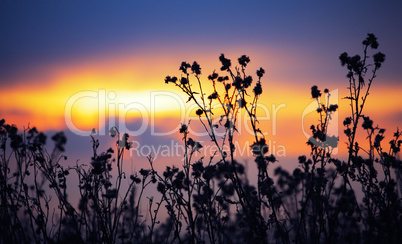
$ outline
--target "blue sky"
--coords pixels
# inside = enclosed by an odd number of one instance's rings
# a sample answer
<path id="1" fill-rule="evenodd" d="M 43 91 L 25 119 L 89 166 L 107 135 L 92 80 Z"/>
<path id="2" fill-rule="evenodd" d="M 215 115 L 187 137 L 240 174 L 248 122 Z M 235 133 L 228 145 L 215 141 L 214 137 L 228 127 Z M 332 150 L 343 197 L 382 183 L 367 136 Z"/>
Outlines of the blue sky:
<path id="1" fill-rule="evenodd" d="M 358 50 L 360 42 L 368 32 L 375 33 L 379 39 L 382 51 L 387 53 L 386 76 L 401 77 L 402 50 L 399 46 L 402 41 L 402 2 L 396 1 L 211 1 L 98 1 L 1 1 L 0 6 L 0 84 L 7 85 L 9 78 L 18 75 L 25 70 L 56 62 L 60 63 L 98 55 L 106 55 L 118 52 L 160 49 L 178 50 L 186 47 L 190 50 L 205 49 L 221 49 L 225 46 L 234 46 L 246 49 L 251 46 L 270 46 L 287 50 L 301 50 L 330 59 L 336 59 L 333 55 L 348 50 Z"/>

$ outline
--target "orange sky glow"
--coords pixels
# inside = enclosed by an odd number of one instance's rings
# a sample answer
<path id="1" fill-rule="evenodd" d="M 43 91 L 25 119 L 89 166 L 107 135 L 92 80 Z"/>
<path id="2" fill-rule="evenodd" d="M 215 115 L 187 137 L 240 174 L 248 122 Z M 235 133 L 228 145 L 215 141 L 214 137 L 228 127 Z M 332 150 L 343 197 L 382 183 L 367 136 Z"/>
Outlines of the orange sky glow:
<path id="1" fill-rule="evenodd" d="M 163 78 L 167 75 L 180 75 L 178 68 L 180 62 L 189 58 L 183 53 L 171 59 L 168 52 L 155 59 L 152 55 L 131 56 L 127 54 L 110 58 L 95 58 L 68 64 L 44 67 L 47 82 L 40 86 L 26 86 L 42 78 L 24 74 L 18 77 L 25 85 L 14 85 L 10 80 L 10 85 L 1 89 L 0 104 L 1 113 L 8 123 L 16 124 L 21 128 L 28 125 L 35 126 L 40 130 L 63 130 L 75 128 L 81 131 L 89 131 L 93 128 L 105 131 L 105 122 L 116 121 L 115 117 L 120 117 L 119 121 L 141 120 L 144 127 L 131 129 L 138 132 L 153 125 L 173 133 L 178 130 L 179 125 L 185 118 L 198 119 L 195 115 L 195 107 L 190 103 L 186 103 L 186 97 L 172 84 L 166 85 Z M 310 86 L 316 84 L 322 91 L 325 87 L 318 83 L 300 83 L 287 80 L 274 71 L 285 69 L 279 65 L 291 60 L 298 62 L 291 54 L 287 56 L 280 53 L 284 60 L 265 58 L 260 55 L 251 56 L 252 62 L 248 70 L 252 75 L 260 65 L 268 71 L 263 79 L 263 94 L 260 100 L 261 107 L 259 111 L 260 115 L 261 128 L 268 133 L 267 137 L 273 145 L 272 150 L 281 146 L 286 147 L 286 155 L 299 155 L 306 152 L 306 146 L 302 146 L 307 140 L 303 133 L 303 129 L 307 134 L 311 124 L 318 120 L 316 113 L 308 113 L 304 120 L 304 127 L 302 128 L 303 111 L 315 100 L 310 98 Z M 393 132 L 401 121 L 396 119 L 395 115 L 402 114 L 402 103 L 399 97 L 401 87 L 380 87 L 374 84 L 367 104 L 365 113 L 374 119 L 374 123 Z M 331 77 L 339 81 L 335 87 L 327 87 L 339 95 L 331 97 L 331 103 L 338 103 L 340 107 L 338 119 L 333 121 L 341 135 L 343 130 L 342 122 L 344 117 L 349 116 L 348 101 L 341 98 L 347 95 L 347 81 L 345 77 Z M 206 77 L 214 70 L 220 71 L 217 54 L 204 53 L 194 56 L 202 68 L 202 79 L 206 87 L 210 84 Z M 252 136 L 245 128 L 239 137 L 243 140 L 252 140 Z M 393 102 L 384 103 L 384 97 Z"/>

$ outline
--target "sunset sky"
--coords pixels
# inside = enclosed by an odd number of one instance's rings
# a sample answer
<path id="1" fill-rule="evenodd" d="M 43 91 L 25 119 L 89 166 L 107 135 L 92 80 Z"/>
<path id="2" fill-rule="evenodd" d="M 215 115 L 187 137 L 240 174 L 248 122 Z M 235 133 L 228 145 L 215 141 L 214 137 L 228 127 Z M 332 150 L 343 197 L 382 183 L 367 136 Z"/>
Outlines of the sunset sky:
<path id="1" fill-rule="evenodd" d="M 362 41 L 368 33 L 374 33 L 378 38 L 380 51 L 386 54 L 386 60 L 373 85 L 365 113 L 377 124 L 387 129 L 388 137 L 402 122 L 402 1 L 163 1 L 107 1 L 103 0 L 81 1 L 18 1 L 5 0 L 0 2 L 0 117 L 22 129 L 28 125 L 35 126 L 44 131 L 65 130 L 70 137 L 69 153 L 81 152 L 81 145 L 88 145 L 88 137 L 75 135 L 72 126 L 87 136 L 92 127 L 107 133 L 110 125 L 118 121 L 114 116 L 117 112 L 124 118 L 126 129 L 132 132 L 134 138 L 145 145 L 167 145 L 171 139 L 180 142 L 180 135 L 174 132 L 164 136 L 153 136 L 151 130 L 162 132 L 176 131 L 187 111 L 181 108 L 187 99 L 172 85 L 165 85 L 164 80 L 166 75 L 181 76 L 178 69 L 182 61 L 192 62 L 196 60 L 201 66 L 205 85 L 209 84 L 207 76 L 221 67 L 218 58 L 222 52 L 236 64 L 236 59 L 245 53 L 252 59 L 247 71 L 255 77 L 255 70 L 262 67 L 267 71 L 263 79 L 263 91 L 261 103 L 267 110 L 266 122 L 262 121 L 262 127 L 267 129 L 269 140 L 285 147 L 288 157 L 308 152 L 302 128 L 302 114 L 311 102 L 310 89 L 313 84 L 322 89 L 326 88 L 340 95 L 332 97 L 340 106 L 338 124 L 341 132 L 343 118 L 348 115 L 347 101 L 341 99 L 347 92 L 346 69 L 340 65 L 338 56 L 345 51 L 352 55 L 362 53 Z"/>

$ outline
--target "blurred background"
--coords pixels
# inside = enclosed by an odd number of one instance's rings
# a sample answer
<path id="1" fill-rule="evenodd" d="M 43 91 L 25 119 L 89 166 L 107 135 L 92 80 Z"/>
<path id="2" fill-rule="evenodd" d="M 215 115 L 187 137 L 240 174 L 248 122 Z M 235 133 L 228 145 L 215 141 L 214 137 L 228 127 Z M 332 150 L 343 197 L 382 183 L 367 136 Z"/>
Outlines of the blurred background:
<path id="1" fill-rule="evenodd" d="M 402 2 L 358 1 L 177 1 L 108 1 L 104 0 L 80 1 L 7 1 L 0 2 L 0 117 L 22 129 L 34 126 L 50 134 L 63 129 L 68 137 L 66 153 L 73 164 L 78 160 L 89 162 L 91 153 L 90 132 L 95 129 L 103 149 L 114 145 L 116 140 L 107 136 L 110 126 L 117 126 L 121 132 L 128 132 L 137 149 L 132 151 L 127 166 L 133 171 L 146 166 L 145 154 L 152 153 L 160 158 L 156 160 L 159 167 L 178 162 L 180 155 L 174 154 L 174 145 L 181 145 L 181 136 L 178 132 L 179 125 L 192 116 L 191 126 L 195 138 L 202 141 L 209 140 L 194 133 L 202 131 L 193 108 L 176 86 L 165 84 L 164 79 L 167 75 L 180 76 L 179 67 L 182 61 L 191 62 L 196 61 L 201 65 L 203 85 L 207 87 L 211 84 L 207 77 L 215 70 L 221 74 L 218 57 L 222 53 L 235 64 L 241 55 L 246 54 L 251 60 L 246 72 L 256 77 L 255 71 L 261 67 L 267 72 L 262 80 L 263 92 L 260 101 L 261 128 L 266 131 L 271 151 L 285 167 L 295 167 L 297 155 L 308 153 L 306 134 L 311 124 L 318 123 L 316 114 L 311 108 L 310 87 L 316 84 L 321 91 L 327 88 L 332 92 L 331 103 L 339 103 L 339 113 L 332 118 L 333 134 L 342 136 L 338 152 L 341 157 L 347 147 L 342 141 L 343 119 L 349 115 L 347 95 L 347 70 L 340 66 L 339 55 L 346 50 L 350 55 L 362 54 L 362 42 L 368 33 L 375 33 L 380 44 L 378 50 L 386 54 L 386 59 L 371 89 L 365 112 L 379 127 L 387 129 L 386 136 L 390 137 L 402 120 L 402 103 L 400 96 L 402 89 L 402 25 Z M 238 139 L 242 146 L 246 142 L 252 143 L 253 137 L 247 130 L 247 122 L 243 116 L 243 126 Z"/>

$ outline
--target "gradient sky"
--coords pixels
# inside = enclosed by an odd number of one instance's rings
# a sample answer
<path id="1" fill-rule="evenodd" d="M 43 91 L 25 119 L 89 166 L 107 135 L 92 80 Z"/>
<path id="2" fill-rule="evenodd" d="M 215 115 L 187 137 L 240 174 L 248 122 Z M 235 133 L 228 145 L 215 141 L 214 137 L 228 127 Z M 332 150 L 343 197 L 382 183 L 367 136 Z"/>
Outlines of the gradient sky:
<path id="1" fill-rule="evenodd" d="M 402 103 L 400 97 L 402 89 L 402 1 L 201 1 L 40 1 L 18 1 L 4 0 L 0 4 L 0 117 L 5 117 L 8 122 L 23 126 L 30 123 L 42 130 L 55 130 L 66 129 L 64 108 L 69 98 L 78 92 L 105 90 L 106 94 L 113 91 L 119 103 L 142 102 L 148 112 L 150 108 L 150 91 L 178 91 L 172 86 L 166 86 L 163 80 L 166 75 L 179 75 L 178 67 L 182 61 L 192 62 L 196 60 L 201 64 L 204 80 L 215 69 L 219 69 L 218 56 L 223 53 L 234 61 L 243 53 L 251 57 L 249 72 L 254 73 L 257 68 L 262 67 L 267 71 L 263 81 L 264 95 L 261 102 L 267 106 L 287 104 L 279 113 L 277 135 L 272 137 L 281 145 L 289 145 L 289 154 L 293 155 L 308 150 L 292 145 L 304 141 L 301 129 L 301 113 L 311 101 L 309 92 L 312 85 L 339 91 L 339 98 L 347 91 L 346 69 L 340 66 L 339 54 L 346 51 L 352 54 L 362 54 L 361 42 L 368 33 L 375 33 L 380 44 L 379 50 L 386 54 L 386 61 L 379 73 L 368 104 L 367 112 L 375 121 L 392 131 L 402 122 Z M 97 123 L 96 100 L 80 100 L 74 106 L 73 121 L 80 129 L 100 128 Z M 179 123 L 177 110 L 167 103 L 158 109 L 156 126 L 174 128 Z M 139 113 L 133 112 L 127 117 L 142 118 Z M 340 110 L 340 119 L 347 115 L 347 111 Z M 152 142 L 143 135 L 142 140 Z M 268 129 L 273 124 L 265 124 Z"/>

